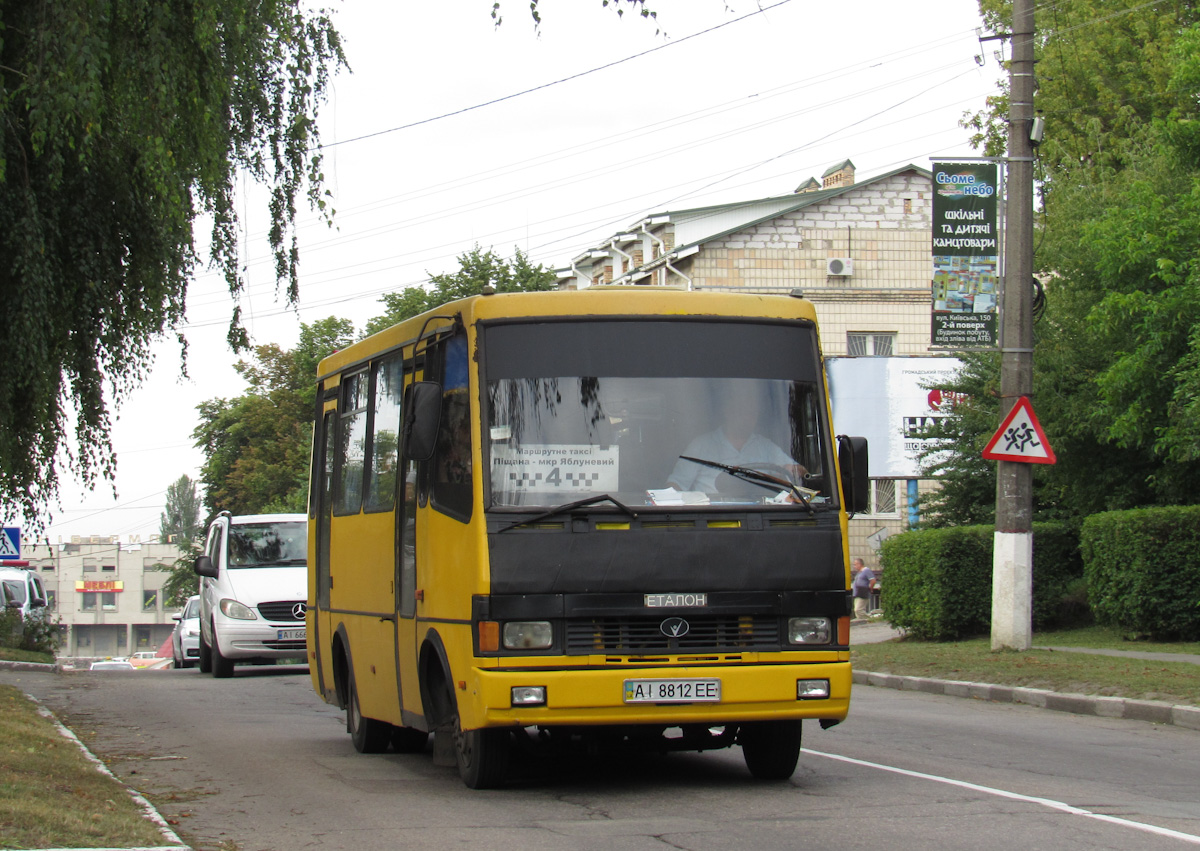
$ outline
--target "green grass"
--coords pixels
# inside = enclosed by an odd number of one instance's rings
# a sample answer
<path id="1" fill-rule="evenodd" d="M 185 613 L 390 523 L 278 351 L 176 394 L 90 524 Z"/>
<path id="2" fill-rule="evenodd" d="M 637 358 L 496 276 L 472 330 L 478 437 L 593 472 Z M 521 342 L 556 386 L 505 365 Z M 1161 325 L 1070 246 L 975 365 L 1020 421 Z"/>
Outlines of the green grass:
<path id="1" fill-rule="evenodd" d="M 1196 654 L 1200 656 L 1200 642 L 1153 642 L 1143 638 L 1134 636 L 1114 628 L 1095 626 L 1089 626 L 1076 629 L 1038 633 L 1033 636 L 1033 644 L 1043 646 L 1063 646 L 1131 651 Z"/>
<path id="2" fill-rule="evenodd" d="M 0 646 L 0 660 L 10 661 L 43 663 L 50 664 L 54 664 L 56 660 L 54 654 L 19 649 Z"/>
<path id="3" fill-rule="evenodd" d="M 142 812 L 120 782 L 101 771 L 84 756 L 75 742 L 61 735 L 51 720 L 38 713 L 36 706 L 15 688 L 0 685 L 0 848 L 13 849 L 62 848 L 105 848 L 163 846 L 169 843 L 155 825 L 143 817 Z"/>
<path id="4" fill-rule="evenodd" d="M 1176 704 L 1200 705 L 1200 664 L 1185 662 L 1164 662 L 1046 650 L 992 652 L 989 637 L 944 643 L 900 639 L 876 644 L 854 645 L 851 656 L 855 669 L 891 674 L 1038 688 L 1063 692 L 1165 701 Z M 1075 646 L 1090 648 L 1161 652 L 1200 653 L 1200 645 L 1190 644 L 1165 645 L 1124 641 L 1118 633 L 1092 628 L 1065 632 L 1035 634 L 1033 645 Z"/>

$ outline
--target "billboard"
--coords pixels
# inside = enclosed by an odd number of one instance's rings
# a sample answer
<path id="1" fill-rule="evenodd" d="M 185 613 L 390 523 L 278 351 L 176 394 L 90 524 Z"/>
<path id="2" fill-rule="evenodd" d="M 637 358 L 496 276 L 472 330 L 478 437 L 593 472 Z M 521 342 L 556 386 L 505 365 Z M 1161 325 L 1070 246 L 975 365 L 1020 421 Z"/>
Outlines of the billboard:
<path id="1" fill-rule="evenodd" d="M 933 163 L 934 184 L 932 230 L 932 252 L 933 258 L 931 343 L 933 347 L 967 349 L 995 347 L 997 338 L 997 299 L 999 275 L 998 206 L 999 189 L 997 164 L 992 163 Z"/>
<path id="2" fill-rule="evenodd" d="M 839 434 L 861 435 L 868 439 L 869 457 L 869 476 L 873 478 L 919 478 L 919 454 L 928 444 L 922 433 L 936 418 L 944 415 L 954 399 L 938 387 L 949 382 L 961 367 L 960 359 L 947 357 L 874 357 L 832 358 L 825 360 L 834 426 Z"/>

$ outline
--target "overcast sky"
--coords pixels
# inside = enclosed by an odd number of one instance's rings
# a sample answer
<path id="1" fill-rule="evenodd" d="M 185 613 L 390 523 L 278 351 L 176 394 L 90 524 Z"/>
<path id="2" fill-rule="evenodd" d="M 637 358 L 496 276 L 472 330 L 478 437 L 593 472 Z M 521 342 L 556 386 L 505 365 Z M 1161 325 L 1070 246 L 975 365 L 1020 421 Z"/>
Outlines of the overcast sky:
<path id="1" fill-rule="evenodd" d="M 658 24 L 627 14 L 621 19 L 597 0 L 541 0 L 542 24 L 535 29 L 525 0 L 502 0 L 503 25 L 493 26 L 490 0 L 447 0 L 402 4 L 389 0 L 348 0 L 332 8 L 352 69 L 336 77 L 321 116 L 327 184 L 337 216 L 332 230 L 306 212 L 301 225 L 300 304 L 290 309 L 277 297 L 266 238 L 263 193 L 251 186 L 241 188 L 247 292 L 240 303 L 254 342 L 294 346 L 299 324 L 338 315 L 359 327 L 382 311 L 378 296 L 458 269 L 456 258 L 477 244 L 509 257 L 516 246 L 551 269 L 650 213 L 785 194 L 843 159 L 852 159 L 861 179 L 910 163 L 928 168 L 931 157 L 974 156 L 958 123 L 964 112 L 981 109 L 1003 75 L 991 41 L 981 50 L 975 0 L 931 0 L 913 5 L 886 0 L 784 0 L 649 0 Z M 151 376 L 118 411 L 113 440 L 118 454 L 117 496 L 107 483 L 88 493 L 64 470 L 62 502 L 47 532 L 52 541 L 79 535 L 149 536 L 157 531 L 167 486 L 183 473 L 197 479 L 202 457 L 191 442 L 199 402 L 244 391 L 224 339 L 232 304 L 219 276 L 203 271 L 190 288 L 188 303 L 189 380 L 180 378 L 178 345 L 164 341 Z"/>

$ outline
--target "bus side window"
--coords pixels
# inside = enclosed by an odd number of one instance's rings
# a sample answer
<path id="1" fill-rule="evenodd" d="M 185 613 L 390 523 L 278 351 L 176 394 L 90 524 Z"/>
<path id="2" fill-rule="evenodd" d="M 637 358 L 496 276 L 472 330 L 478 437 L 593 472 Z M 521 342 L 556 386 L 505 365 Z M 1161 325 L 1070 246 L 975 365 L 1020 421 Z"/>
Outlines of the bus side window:
<path id="1" fill-rule="evenodd" d="M 367 435 L 367 403 L 369 395 L 369 374 L 364 371 L 344 378 L 342 382 L 342 395 L 339 413 L 335 467 L 335 486 L 334 513 L 339 515 L 358 514 L 362 504 Z"/>
<path id="2" fill-rule="evenodd" d="M 397 355 L 375 364 L 373 374 L 371 462 L 367 471 L 366 511 L 391 510 L 395 500 L 398 470 L 398 450 L 401 416 L 401 401 L 403 393 L 403 359 Z"/>
<path id="3" fill-rule="evenodd" d="M 471 518 L 473 498 L 473 479 L 467 343 L 465 334 L 458 333 L 440 346 L 440 379 L 442 386 L 442 408 L 441 423 L 434 455 L 431 460 L 432 500 L 435 506 L 446 514 L 467 523 Z"/>

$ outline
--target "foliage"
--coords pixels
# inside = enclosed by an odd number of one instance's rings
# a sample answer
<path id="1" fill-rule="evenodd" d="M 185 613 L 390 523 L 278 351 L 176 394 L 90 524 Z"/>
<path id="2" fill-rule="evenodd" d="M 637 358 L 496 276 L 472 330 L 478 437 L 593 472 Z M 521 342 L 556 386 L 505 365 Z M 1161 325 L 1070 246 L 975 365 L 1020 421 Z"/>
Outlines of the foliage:
<path id="1" fill-rule="evenodd" d="M 221 269 L 236 303 L 242 284 L 237 244 L 236 174 L 241 171 L 270 186 L 270 235 L 278 280 L 297 298 L 296 201 L 303 190 L 312 205 L 324 209 L 316 117 L 331 72 L 344 62 L 339 38 L 326 14 L 306 12 L 298 0 L 257 3 L 217 0 L 172 5 L 120 0 L 99 3 L 45 0 L 0 5 L 0 290 L 4 295 L 7 346 L 0 386 L 0 514 L 22 514 L 30 528 L 57 492 L 59 455 L 88 484 L 114 475 L 109 404 L 118 404 L 148 371 L 150 343 L 182 322 L 187 286 L 199 261 L 193 230 L 198 215 L 212 219 L 211 260 Z M 247 343 L 235 306 L 228 338 L 237 347 Z"/>
<path id="2" fill-rule="evenodd" d="M 1153 508 L 1097 514 L 1087 519 L 1082 527 L 1081 542 L 1089 590 L 1089 600 L 1097 622 L 1131 632 L 1148 634 L 1157 639 L 1200 640 L 1200 603 L 1194 589 L 1200 586 L 1200 506 Z"/>
<path id="3" fill-rule="evenodd" d="M 618 16 L 623 16 L 626 7 L 636 11 L 641 17 L 649 19 L 657 19 L 657 13 L 646 7 L 646 0 L 600 0 L 602 7 L 611 7 Z M 530 13 L 535 25 L 541 25 L 540 0 L 529 0 Z M 500 0 L 494 0 L 491 14 L 498 27 L 503 21 L 501 13 L 502 7 Z"/>
<path id="4" fill-rule="evenodd" d="M 21 611 L 16 608 L 6 608 L 0 611 L 0 646 L 56 656 L 63 630 L 60 619 L 54 619 L 46 608 L 34 609 L 23 617 Z"/>
<path id="5" fill-rule="evenodd" d="M 419 287 L 409 287 L 398 293 L 385 294 L 381 299 L 386 313 L 367 322 L 366 333 L 372 334 L 451 301 L 482 293 L 485 286 L 491 286 L 497 292 L 541 291 L 554 289 L 556 280 L 554 273 L 540 264 L 532 265 L 527 255 L 518 248 L 514 248 L 514 256 L 511 262 L 501 258 L 492 248 L 484 252 L 477 244 L 472 250 L 459 256 L 460 268 L 457 272 L 430 276 L 432 291 Z"/>
<path id="6" fill-rule="evenodd" d="M 955 639 L 988 631 L 991 620 L 991 605 L 994 531 L 991 526 L 966 527 L 910 531 L 884 540 L 881 557 L 884 576 L 886 620 L 917 639 L 936 640 Z M 1060 524 L 1034 524 L 1034 548 L 1032 618 L 1035 628 L 1043 628 L 1056 622 L 1064 613 L 1063 602 L 1073 580 L 1082 574 L 1076 535 Z"/>
<path id="7" fill-rule="evenodd" d="M 285 351 L 273 343 L 256 347 L 253 361 L 240 361 L 236 369 L 248 381 L 247 393 L 233 399 L 212 399 L 198 405 L 200 423 L 192 434 L 206 459 L 201 471 L 205 504 L 210 511 L 227 510 L 235 514 L 306 511 L 311 432 L 315 408 L 316 369 L 321 358 L 353 342 L 354 330 L 351 321 L 332 317 L 302 327 L 297 348 Z"/>
<path id="8" fill-rule="evenodd" d="M 175 544 L 182 553 L 172 566 L 157 564 L 154 568 L 171 574 L 163 583 L 162 589 L 164 605 L 183 606 L 188 597 L 198 593 L 198 577 L 194 571 L 194 562 L 202 547 L 201 503 L 196 489 L 196 482 L 184 475 L 167 487 L 165 510 L 160 519 L 160 538 L 162 542 Z"/>
<path id="9" fill-rule="evenodd" d="M 1034 468 L 1036 517 L 1074 522 L 1097 511 L 1200 502 L 1200 96 L 1200 11 L 1187 4 L 1144 4 L 1126 0 L 1070 0 L 1039 13 L 1037 109 L 1047 118 L 1048 131 L 1041 147 L 1043 201 L 1035 261 L 1046 280 L 1046 312 L 1035 328 L 1034 405 L 1058 458 L 1057 465 Z M 958 389 L 975 400 L 938 426 L 951 462 L 927 468 L 943 477 L 944 493 L 932 497 L 924 524 L 951 524 L 979 519 L 984 482 L 976 454 L 999 421 L 973 415 L 994 405 L 995 373 L 980 369 L 985 358 L 971 357 Z M 1008 3 L 983 0 L 981 7 L 992 31 L 1007 31 Z M 1004 120 L 1004 113 L 995 110 L 977 119 L 978 141 L 988 146 L 1000 139 L 986 128 Z"/>

